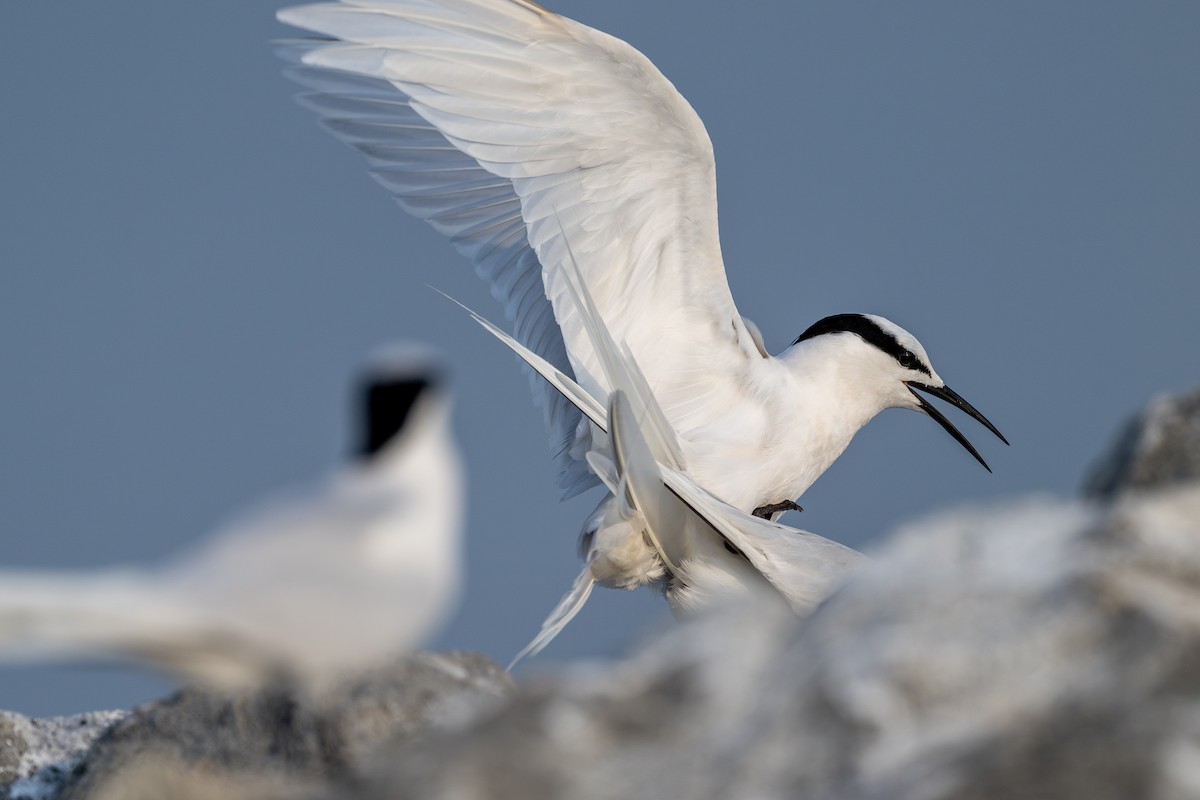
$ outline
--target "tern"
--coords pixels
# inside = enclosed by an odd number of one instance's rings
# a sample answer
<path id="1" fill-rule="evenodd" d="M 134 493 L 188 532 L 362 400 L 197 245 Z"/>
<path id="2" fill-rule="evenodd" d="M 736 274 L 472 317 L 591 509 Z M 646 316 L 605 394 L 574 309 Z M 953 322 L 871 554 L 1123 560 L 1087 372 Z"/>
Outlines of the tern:
<path id="1" fill-rule="evenodd" d="M 439 625 L 457 600 L 460 585 L 461 465 L 449 428 L 449 398 L 437 360 L 424 348 L 408 345 L 390 347 L 374 359 L 362 385 L 363 427 L 355 459 L 320 485 L 273 499 L 162 568 L 121 568 L 81 573 L 0 571 L 0 659 L 26 661 L 108 659 L 135 661 L 169 671 L 187 680 L 225 689 L 248 688 L 276 680 L 292 681 L 317 695 L 338 680 L 378 664 L 423 642 Z"/>
<path id="2" fill-rule="evenodd" d="M 613 340 L 572 258 L 569 267 L 568 294 L 601 361 L 607 383 L 613 387 L 607 406 L 568 376 L 476 312 L 466 309 L 481 325 L 509 347 L 595 427 L 587 462 L 612 495 L 602 506 L 607 514 L 594 534 L 583 537 L 584 567 L 568 592 L 547 617 L 536 637 L 514 657 L 508 668 L 547 646 L 582 608 L 597 583 L 615 578 L 629 583 L 634 575 L 644 584 L 657 583 L 674 611 L 682 615 L 700 611 L 734 597 L 784 604 L 797 614 L 808 614 L 862 562 L 862 554 L 834 541 L 735 509 L 695 483 L 686 472 L 680 443 L 631 351 Z"/>
<path id="3" fill-rule="evenodd" d="M 317 36 L 280 43 L 279 52 L 291 64 L 286 73 L 306 89 L 298 100 L 316 112 L 330 131 L 365 155 L 372 173 L 408 212 L 428 222 L 468 256 L 504 307 L 517 341 L 595 398 L 606 398 L 613 389 L 572 295 L 565 265 L 573 259 L 603 323 L 640 368 L 679 444 L 687 475 L 722 503 L 772 520 L 797 501 L 874 415 L 889 407 L 918 410 L 932 417 L 986 467 L 978 451 L 921 393 L 946 400 L 1004 438 L 985 417 L 945 384 L 915 336 L 882 317 L 866 314 L 831 315 L 810 326 L 782 354 L 768 355 L 756 327 L 737 311 L 728 285 L 718 237 L 714 158 L 710 139 L 694 110 L 647 58 L 624 42 L 524 0 L 350 0 L 282 9 L 278 19 Z M 584 523 L 583 539 L 589 553 L 598 538 L 615 560 L 594 560 L 595 578 L 605 585 L 631 588 L 662 579 L 666 566 L 605 499 Z M 593 425 L 555 389 L 534 384 L 556 454 L 565 499 L 602 483 L 587 455 L 595 451 Z"/>

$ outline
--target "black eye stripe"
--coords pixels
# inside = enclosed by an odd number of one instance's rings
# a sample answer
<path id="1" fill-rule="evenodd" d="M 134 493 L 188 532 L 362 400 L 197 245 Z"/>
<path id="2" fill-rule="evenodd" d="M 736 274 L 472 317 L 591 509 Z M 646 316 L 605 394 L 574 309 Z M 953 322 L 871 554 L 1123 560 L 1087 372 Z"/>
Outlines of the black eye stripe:
<path id="1" fill-rule="evenodd" d="M 877 323 L 861 314 L 838 314 L 821 319 L 798 337 L 793 344 L 827 334 L 844 333 L 854 334 L 896 360 L 901 366 L 931 375 L 929 368 L 914 354 L 902 346 L 893 335 L 882 329 Z M 910 358 L 913 364 L 906 363 Z"/>

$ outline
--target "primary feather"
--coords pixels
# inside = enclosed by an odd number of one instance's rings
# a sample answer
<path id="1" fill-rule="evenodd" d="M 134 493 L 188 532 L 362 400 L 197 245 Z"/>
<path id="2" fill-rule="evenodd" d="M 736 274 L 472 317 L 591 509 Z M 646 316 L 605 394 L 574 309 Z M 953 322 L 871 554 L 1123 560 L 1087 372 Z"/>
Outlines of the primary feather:
<path id="1" fill-rule="evenodd" d="M 696 407 L 695 370 L 710 370 L 762 355 L 736 309 L 726 281 L 717 232 L 714 159 L 710 139 L 693 109 L 648 59 L 624 42 L 531 4 L 512 0 L 357 0 L 284 9 L 280 20 L 329 38 L 285 45 L 284 54 L 298 63 L 290 75 L 313 91 L 303 101 L 321 114 L 330 130 L 366 154 L 374 174 L 408 210 L 451 237 L 489 283 L 514 326 L 516 338 L 600 398 L 611 390 L 559 268 L 571 258 L 567 243 L 614 339 L 628 345 L 671 420 L 699 424 L 722 411 L 721 388 L 713 392 L 713 402 Z M 577 413 L 549 392 L 542 397 L 565 488 L 571 493 L 596 485 L 583 460 L 591 443 Z"/>

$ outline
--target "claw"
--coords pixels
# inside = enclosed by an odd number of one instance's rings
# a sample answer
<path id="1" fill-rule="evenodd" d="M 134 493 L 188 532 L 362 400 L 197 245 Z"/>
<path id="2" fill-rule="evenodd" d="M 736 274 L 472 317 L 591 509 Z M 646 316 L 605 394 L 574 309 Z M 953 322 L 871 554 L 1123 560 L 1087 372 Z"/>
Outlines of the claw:
<path id="1" fill-rule="evenodd" d="M 753 511 L 754 516 L 769 520 L 775 513 L 787 511 L 803 511 L 803 508 L 794 502 L 789 500 L 762 506 Z"/>

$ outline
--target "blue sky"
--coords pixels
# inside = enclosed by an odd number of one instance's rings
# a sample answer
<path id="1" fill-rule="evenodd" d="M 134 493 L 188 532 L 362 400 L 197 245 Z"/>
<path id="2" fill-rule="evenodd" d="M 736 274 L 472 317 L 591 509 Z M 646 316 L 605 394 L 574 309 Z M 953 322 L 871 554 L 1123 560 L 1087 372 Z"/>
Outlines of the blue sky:
<path id="1" fill-rule="evenodd" d="M 469 586 L 461 613 L 437 644 L 482 650 L 504 661 L 528 639 L 577 571 L 575 534 L 594 497 L 559 505 L 540 419 L 513 357 L 425 285 L 431 284 L 500 320 L 500 312 L 464 260 L 426 226 L 406 217 L 369 178 L 358 157 L 319 129 L 280 74 L 268 42 L 286 34 L 265 2 L 182 4 L 117 0 L 102 4 L 0 4 L 8 41 L 0 54 L 0 90 L 6 111 L 0 162 L 0 275 L 0 520 L 5 568 L 39 568 L 154 563 L 210 530 L 264 491 L 320 476 L 346 445 L 347 379 L 364 354 L 385 340 L 420 337 L 448 353 L 458 396 L 458 429 L 470 467 Z M 892 410 L 877 418 L 803 500 L 806 511 L 792 522 L 856 546 L 932 509 L 1037 492 L 1071 494 L 1117 424 L 1155 394 L 1200 382 L 1200 160 L 1199 156 L 1200 6 L 1185 2 L 835 3 L 744 4 L 575 0 L 550 7 L 632 42 L 655 62 L 699 111 L 715 144 L 724 255 L 734 296 L 776 352 L 821 315 L 850 311 L 882 313 L 918 335 L 946 381 L 989 416 L 1014 444 L 1008 450 L 964 417 L 961 426 L 996 470 L 990 477 L 928 418 Z M 0 670 L 0 707 L 40 714 L 129 705 L 161 694 L 171 684 L 129 669 L 19 667 Z M 661 598 L 604 590 L 533 668 L 566 658 L 612 654 L 669 617 Z"/>

